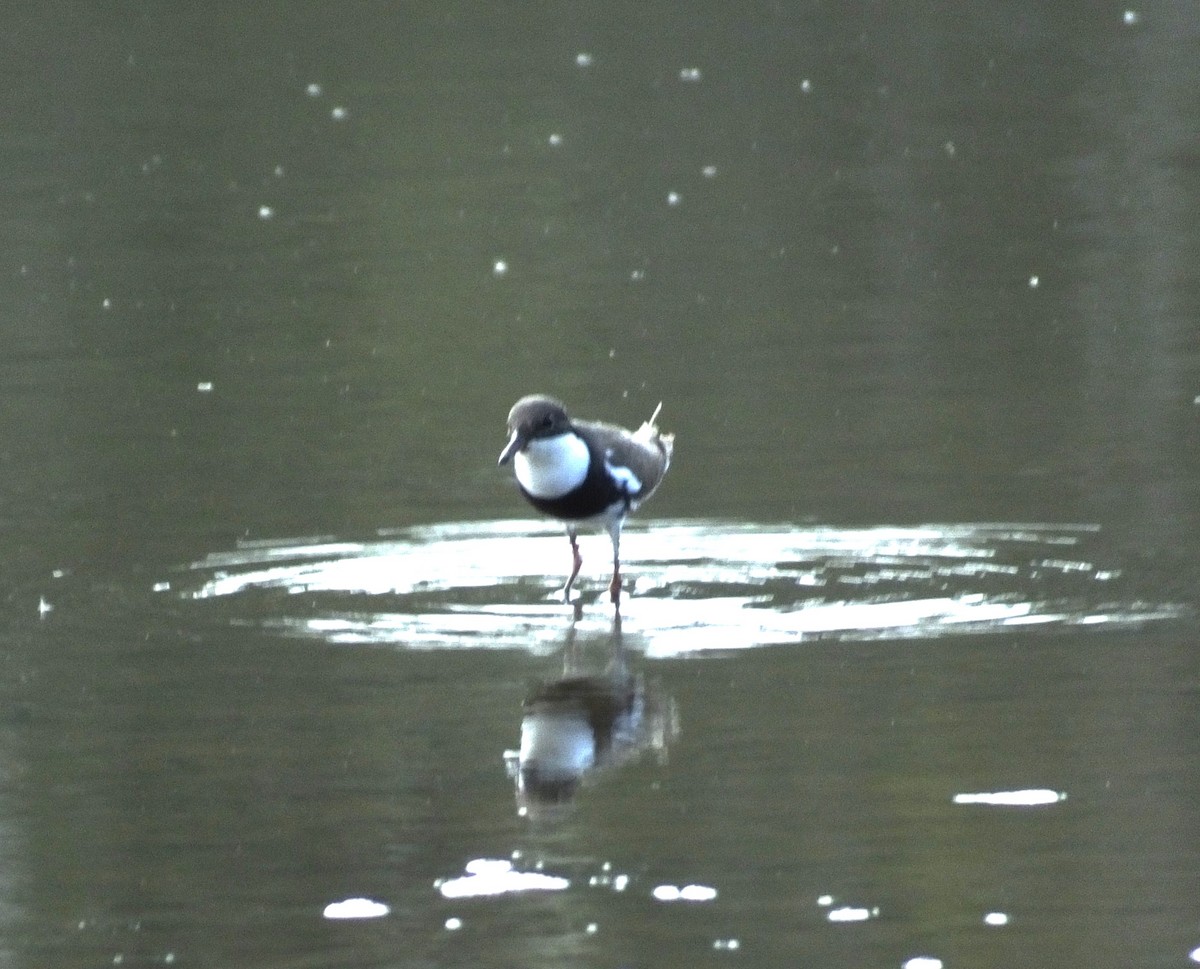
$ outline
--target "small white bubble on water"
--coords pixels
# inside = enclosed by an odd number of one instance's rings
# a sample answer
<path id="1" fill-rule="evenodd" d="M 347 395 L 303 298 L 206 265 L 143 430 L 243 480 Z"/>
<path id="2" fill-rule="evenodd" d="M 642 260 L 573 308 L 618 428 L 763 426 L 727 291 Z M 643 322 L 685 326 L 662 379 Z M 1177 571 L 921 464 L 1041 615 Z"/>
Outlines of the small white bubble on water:
<path id="1" fill-rule="evenodd" d="M 462 928 L 463 924 L 462 920 L 457 917 L 450 917 L 445 920 L 444 925 L 445 929 L 449 931 L 456 931 Z"/>
<path id="2" fill-rule="evenodd" d="M 717 896 L 717 890 L 711 887 L 693 884 L 687 885 L 681 888 L 675 885 L 664 884 L 655 887 L 651 893 L 656 900 L 665 902 L 686 901 L 698 902 L 714 900 Z"/>
<path id="3" fill-rule="evenodd" d="M 667 196 L 667 204 L 670 206 L 675 206 L 679 205 L 681 201 L 681 197 L 679 193 L 674 191 L 670 191 Z"/>
<path id="4" fill-rule="evenodd" d="M 702 168 L 701 173 L 705 178 L 714 178 L 718 173 L 717 165 L 713 165 L 706 165 Z"/>
<path id="5" fill-rule="evenodd" d="M 378 918 L 390 914 L 390 908 L 386 904 L 369 899 L 360 897 L 346 899 L 326 905 L 323 911 L 323 915 L 326 919 L 337 920 L 350 920 Z"/>
<path id="6" fill-rule="evenodd" d="M 828 920 L 832 922 L 855 922 L 866 921 L 879 915 L 879 907 L 869 909 L 862 907 L 843 906 L 832 910 L 827 915 Z"/>
<path id="7" fill-rule="evenodd" d="M 1009 921 L 1009 917 L 1006 913 L 1000 912 L 990 912 L 985 915 L 983 920 L 986 925 L 993 926 L 1001 926 L 1006 925 Z"/>
<path id="8" fill-rule="evenodd" d="M 575 57 L 575 62 L 577 66 L 584 68 L 592 66 L 594 62 L 594 58 L 592 54 L 588 52 L 578 52 Z"/>
<path id="9" fill-rule="evenodd" d="M 903 969 L 942 969 L 943 965 L 943 961 L 935 957 L 925 956 L 918 956 L 909 959 L 903 963 Z"/>
<path id="10" fill-rule="evenodd" d="M 702 73 L 700 69 L 696 67 L 686 67 L 680 70 L 679 76 L 681 81 L 693 83 L 698 82 L 702 79 Z"/>
<path id="11" fill-rule="evenodd" d="M 1138 11 L 1131 9 L 1126 9 L 1123 13 L 1122 19 L 1124 24 L 1127 26 L 1133 26 L 1138 24 L 1142 18 Z"/>
<path id="12" fill-rule="evenodd" d="M 557 133 L 551 133 L 548 138 L 548 143 L 553 147 L 557 147 L 561 145 L 563 140 L 561 135 Z"/>
<path id="13" fill-rule="evenodd" d="M 321 84 L 315 83 L 309 83 L 306 87 L 306 94 L 311 97 L 319 97 L 323 92 Z"/>
<path id="14" fill-rule="evenodd" d="M 801 81 L 800 89 L 802 93 L 807 94 L 811 93 L 812 89 L 812 83 L 810 79 L 806 78 Z"/>
<path id="15" fill-rule="evenodd" d="M 335 106 L 330 113 L 332 119 L 336 121 L 345 120 L 348 116 L 348 112 L 346 108 L 342 106 Z"/>
<path id="16" fill-rule="evenodd" d="M 493 275 L 497 277 L 502 277 L 507 274 L 509 268 L 507 262 L 501 259 L 502 260 L 496 260 L 493 265 Z"/>
<path id="17" fill-rule="evenodd" d="M 266 205 L 261 205 L 258 210 L 258 216 L 260 219 L 265 221 L 273 218 L 275 213 L 273 207 Z"/>

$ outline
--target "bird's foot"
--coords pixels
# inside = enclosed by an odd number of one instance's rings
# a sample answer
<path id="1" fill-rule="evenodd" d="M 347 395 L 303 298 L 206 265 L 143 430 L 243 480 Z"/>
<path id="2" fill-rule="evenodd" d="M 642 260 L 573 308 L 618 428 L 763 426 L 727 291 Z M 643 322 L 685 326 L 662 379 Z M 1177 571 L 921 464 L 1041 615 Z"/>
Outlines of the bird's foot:
<path id="1" fill-rule="evenodd" d="M 609 591 L 611 600 L 614 605 L 619 605 L 622 588 L 622 580 L 619 573 L 614 573 L 609 587 Z"/>

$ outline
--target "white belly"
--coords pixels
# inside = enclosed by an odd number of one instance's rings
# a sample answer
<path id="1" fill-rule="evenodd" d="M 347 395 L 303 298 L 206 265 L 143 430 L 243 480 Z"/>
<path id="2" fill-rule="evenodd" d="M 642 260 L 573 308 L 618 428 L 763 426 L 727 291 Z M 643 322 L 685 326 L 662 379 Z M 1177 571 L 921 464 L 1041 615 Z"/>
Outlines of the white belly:
<path id="1" fill-rule="evenodd" d="M 535 497 L 549 499 L 561 497 L 579 486 L 585 479 L 589 466 L 589 453 L 585 442 L 574 433 L 567 433 L 552 438 L 536 439 L 529 442 L 524 449 L 515 455 L 514 468 L 517 480 L 526 491 Z"/>

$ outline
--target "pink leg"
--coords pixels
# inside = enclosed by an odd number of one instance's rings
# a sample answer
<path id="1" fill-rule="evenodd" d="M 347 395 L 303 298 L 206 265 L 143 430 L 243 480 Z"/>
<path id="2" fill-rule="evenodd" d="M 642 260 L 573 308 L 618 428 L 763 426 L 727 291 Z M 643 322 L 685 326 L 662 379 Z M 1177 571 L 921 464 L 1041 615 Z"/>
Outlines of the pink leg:
<path id="1" fill-rule="evenodd" d="M 582 560 L 578 547 L 576 531 L 569 529 L 567 534 L 571 546 L 572 554 L 572 570 L 563 591 L 564 601 L 570 603 L 570 594 L 575 580 L 581 568 Z"/>
<path id="2" fill-rule="evenodd" d="M 609 588 L 611 601 L 615 605 L 619 605 L 622 586 L 622 579 L 620 574 L 619 551 L 619 541 L 622 522 L 619 520 L 609 528 L 613 546 L 613 573 Z"/>

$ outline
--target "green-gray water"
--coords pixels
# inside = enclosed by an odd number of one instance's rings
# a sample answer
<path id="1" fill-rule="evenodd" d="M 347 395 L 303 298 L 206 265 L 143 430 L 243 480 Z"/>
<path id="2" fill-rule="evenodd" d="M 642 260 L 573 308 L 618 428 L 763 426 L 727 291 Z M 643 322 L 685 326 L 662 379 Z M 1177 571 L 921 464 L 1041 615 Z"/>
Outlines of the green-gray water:
<path id="1" fill-rule="evenodd" d="M 1200 553 L 1200 207 L 1196 172 L 1200 18 L 1190 5 L 970 4 L 951 11 L 917 4 L 329 4 L 87 5 L 52 2 L 5 17 L 0 257 L 0 562 L 0 965 L 17 967 L 864 966 L 1184 966 L 1200 944 L 1200 718 L 1196 640 Z M 607 537 L 584 538 L 581 615 L 549 599 L 569 560 L 566 539 L 527 510 L 497 459 L 511 402 L 531 390 L 557 393 L 580 415 L 636 426 L 659 402 L 678 443 L 670 476 L 626 531 L 627 598 L 618 630 L 605 595 Z M 523 817 L 507 770 L 530 684 L 563 675 L 563 651 L 602 671 L 619 643 L 667 725 L 641 758 L 594 773 L 561 816 Z M 327 906 L 358 897 L 377 903 L 348 920 Z"/>

